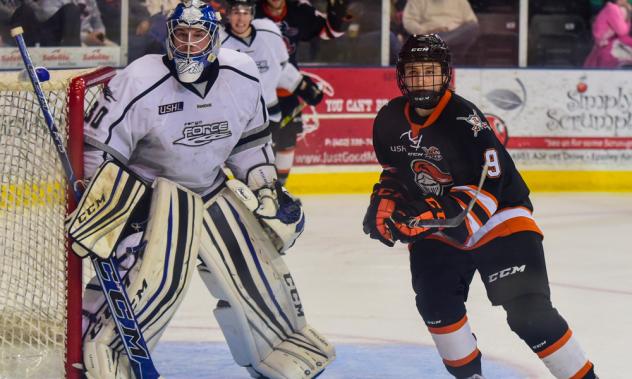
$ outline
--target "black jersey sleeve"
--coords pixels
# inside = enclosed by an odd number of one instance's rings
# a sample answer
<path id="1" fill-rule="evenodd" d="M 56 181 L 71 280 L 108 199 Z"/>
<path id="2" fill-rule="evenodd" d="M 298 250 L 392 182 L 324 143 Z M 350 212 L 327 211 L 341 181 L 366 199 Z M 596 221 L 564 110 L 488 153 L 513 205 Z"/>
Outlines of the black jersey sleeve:
<path id="1" fill-rule="evenodd" d="M 447 209 L 455 209 L 454 204 L 456 203 L 459 211 L 466 208 L 471 200 L 476 196 L 475 204 L 463 223 L 457 228 L 445 229 L 443 233 L 463 243 L 481 228 L 500 209 L 505 206 L 521 205 L 528 201 L 528 190 L 508 153 L 495 135 L 481 111 L 472 104 L 468 103 L 471 108 L 470 115 L 461 119 L 455 126 L 454 134 L 458 136 L 459 152 L 458 160 L 452 163 L 452 169 L 454 180 L 454 185 L 448 194 L 442 199 Z M 480 194 L 475 195 L 484 164 L 488 164 L 484 182 Z"/>

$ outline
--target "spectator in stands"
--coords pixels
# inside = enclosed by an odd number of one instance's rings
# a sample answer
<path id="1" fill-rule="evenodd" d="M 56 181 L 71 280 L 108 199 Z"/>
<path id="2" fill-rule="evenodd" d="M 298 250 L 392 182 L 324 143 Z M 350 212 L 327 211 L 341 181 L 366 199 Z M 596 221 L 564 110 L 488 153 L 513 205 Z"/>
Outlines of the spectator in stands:
<path id="1" fill-rule="evenodd" d="M 453 62 L 460 64 L 465 63 L 463 59 L 471 45 L 477 40 L 479 28 L 478 20 L 467 0 L 408 0 L 403 12 L 403 26 L 409 34 L 438 34 L 449 46 L 453 56 Z"/>
<path id="2" fill-rule="evenodd" d="M 77 3 L 81 12 L 81 43 L 88 46 L 96 46 L 113 45 L 115 44 L 106 37 L 106 29 L 98 6 L 96 0 L 77 0 Z"/>
<path id="3" fill-rule="evenodd" d="M 27 45 L 34 45 L 38 43 L 42 46 L 79 46 L 81 41 L 80 36 L 81 25 L 80 10 L 79 6 L 71 0 L 24 0 L 22 5 L 16 9 L 10 20 L 11 27 L 18 26 L 22 26 L 25 31 L 24 37 Z"/>
<path id="4" fill-rule="evenodd" d="M 137 39 L 143 39 L 143 36 L 146 36 L 149 30 L 149 12 L 144 2 L 138 1 L 129 1 L 128 35 L 129 50 L 134 49 L 143 42 L 137 43 Z M 121 44 L 121 0 L 96 0 L 97 5 L 101 13 L 101 18 L 104 22 L 107 38 L 117 44 Z"/>
<path id="5" fill-rule="evenodd" d="M 19 0 L 0 0 L 0 47 L 7 45 L 12 45 L 12 37 L 10 36 L 10 32 L 11 18 L 18 6 L 17 1 Z"/>
<path id="6" fill-rule="evenodd" d="M 593 67 L 614 68 L 632 64 L 632 38 L 630 35 L 632 7 L 627 0 L 611 0 L 606 3 L 593 22 L 592 31 L 595 43 L 592 50 L 584 63 L 584 67 Z"/>
<path id="7" fill-rule="evenodd" d="M 389 62 L 392 66 L 396 63 L 397 55 L 400 50 L 403 43 L 409 35 L 403 25 L 403 11 L 406 4 L 406 0 L 391 0 L 390 30 L 391 31 L 390 40 L 390 53 Z"/>

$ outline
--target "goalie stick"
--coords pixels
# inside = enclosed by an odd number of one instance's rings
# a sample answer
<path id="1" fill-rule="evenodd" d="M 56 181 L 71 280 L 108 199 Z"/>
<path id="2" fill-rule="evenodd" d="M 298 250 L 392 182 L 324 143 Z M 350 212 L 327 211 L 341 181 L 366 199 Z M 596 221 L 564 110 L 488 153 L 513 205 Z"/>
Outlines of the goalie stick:
<path id="1" fill-rule="evenodd" d="M 425 228 L 431 228 L 435 227 L 440 228 L 451 228 L 458 227 L 464 220 L 475 204 L 486 178 L 488 170 L 488 165 L 486 161 L 483 167 L 476 192 L 466 208 L 457 215 L 453 217 L 445 219 L 417 220 L 419 219 L 410 218 L 407 224 L 410 228 L 422 227 Z"/>
<path id="2" fill-rule="evenodd" d="M 145 341 L 133 311 L 130 301 L 118 272 L 118 265 L 113 257 L 102 260 L 92 253 L 90 258 L 93 264 L 100 284 L 115 322 L 119 336 L 124 346 L 136 379 L 150 379 L 161 378 L 154 365 Z M 61 136 L 52 116 L 46 99 L 25 44 L 21 27 L 11 28 L 11 34 L 15 39 L 45 120 L 49 133 L 55 144 L 58 154 L 77 203 L 82 195 L 80 190 L 76 187 L 77 180 L 74 173 Z"/>

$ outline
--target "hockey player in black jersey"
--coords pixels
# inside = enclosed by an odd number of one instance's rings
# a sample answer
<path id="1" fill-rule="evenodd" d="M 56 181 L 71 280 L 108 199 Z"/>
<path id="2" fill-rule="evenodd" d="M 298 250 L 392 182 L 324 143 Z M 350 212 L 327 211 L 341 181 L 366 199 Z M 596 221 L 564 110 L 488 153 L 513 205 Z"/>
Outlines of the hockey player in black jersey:
<path id="1" fill-rule="evenodd" d="M 509 326 L 539 357 L 556 378 L 596 378 L 593 365 L 585 356 L 567 323 L 552 305 L 540 230 L 533 219 L 529 190 L 508 153 L 495 136 L 484 116 L 476 106 L 450 90 L 451 60 L 447 45 L 436 35 L 414 35 L 407 40 L 398 56 L 397 81 L 403 96 L 394 99 L 379 111 L 374 123 L 373 140 L 376 155 L 383 168 L 379 182 L 375 184 L 363 225 L 365 233 L 389 246 L 398 241 L 409 244 L 411 273 L 417 308 L 428 328 L 447 370 L 457 378 L 481 378 L 481 355 L 467 320 L 465 304 L 473 275 L 478 269 L 491 303 L 505 309 Z M 465 210 L 473 198 L 474 206 L 459 226 L 451 228 L 426 228 L 419 226 L 424 220 L 451 218 Z M 477 196 L 477 185 L 485 166 L 487 175 L 481 190 Z"/>
<path id="2" fill-rule="evenodd" d="M 256 18 L 268 18 L 275 22 L 281 31 L 288 50 L 289 62 L 297 68 L 296 50 L 300 41 L 308 41 L 314 38 L 331 39 L 342 36 L 347 26 L 347 0 L 328 0 L 327 15 L 320 14 L 309 2 L 301 0 L 259 0 L 255 14 Z M 277 93 L 282 114 L 281 128 L 272 131 L 273 141 L 279 180 L 285 182 L 293 165 L 294 151 L 298 135 L 303 131 L 301 112 L 302 106 L 298 97 L 307 105 L 317 105 L 323 99 L 323 91 L 307 76 L 303 76 L 302 80 L 291 83 L 284 83 L 283 88 L 289 88 L 294 90 L 279 89 Z"/>

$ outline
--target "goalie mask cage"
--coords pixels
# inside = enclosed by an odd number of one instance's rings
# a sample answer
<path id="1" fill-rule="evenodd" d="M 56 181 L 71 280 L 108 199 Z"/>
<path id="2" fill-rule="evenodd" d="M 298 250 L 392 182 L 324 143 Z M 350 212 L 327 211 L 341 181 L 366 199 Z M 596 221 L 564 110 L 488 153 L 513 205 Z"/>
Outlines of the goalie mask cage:
<path id="1" fill-rule="evenodd" d="M 75 206 L 72 196 L 68 196 L 66 178 L 29 79 L 19 80 L 17 72 L 0 73 L 0 167 L 1 171 L 0 196 L 0 379 L 35 378 L 80 378 L 81 372 L 71 365 L 81 362 L 82 261 L 67 250 L 64 222 L 66 212 Z M 102 87 L 116 73 L 110 67 L 94 70 L 65 70 L 51 71 L 51 80 L 42 84 L 52 115 L 66 144 L 75 174 L 80 179 L 83 172 L 83 124 L 84 114 Z"/>

